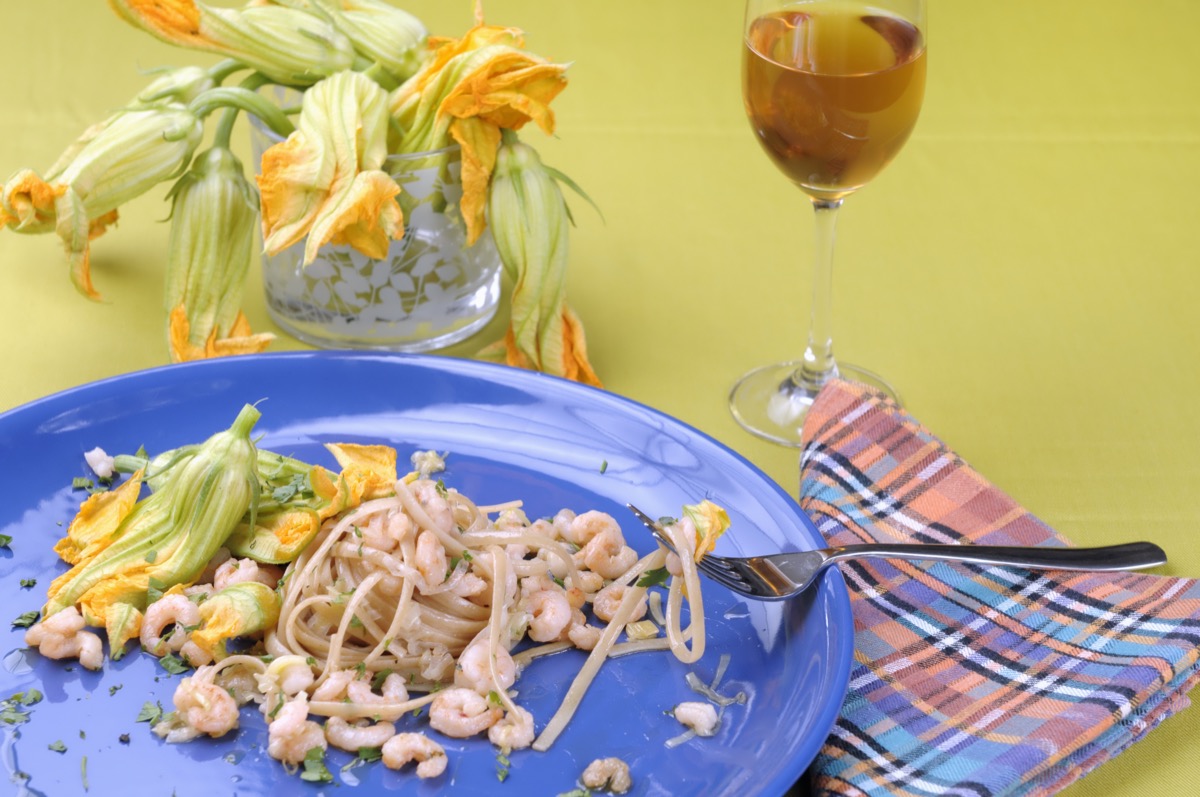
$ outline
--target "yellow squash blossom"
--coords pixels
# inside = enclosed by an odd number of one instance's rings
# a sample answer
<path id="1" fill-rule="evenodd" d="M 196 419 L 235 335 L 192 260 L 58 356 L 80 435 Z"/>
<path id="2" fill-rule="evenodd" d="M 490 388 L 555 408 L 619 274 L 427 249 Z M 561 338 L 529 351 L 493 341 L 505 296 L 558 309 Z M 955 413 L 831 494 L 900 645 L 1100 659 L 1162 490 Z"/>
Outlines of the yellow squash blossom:
<path id="1" fill-rule="evenodd" d="M 173 362 L 233 354 L 261 352 L 274 338 L 269 334 L 252 335 L 240 307 L 245 280 L 256 253 L 254 249 L 258 219 L 258 196 L 252 184 L 244 177 L 242 164 L 227 148 L 216 146 L 197 156 L 190 171 L 170 191 L 173 202 L 166 281 L 166 308 L 168 315 L 168 344 Z"/>
<path id="2" fill-rule="evenodd" d="M 565 65 L 555 64 L 523 50 L 524 40 L 519 30 L 479 24 L 461 39 L 431 40 L 436 47 L 425 67 L 391 94 L 392 112 L 406 132 L 398 148 L 402 151 L 436 150 L 454 142 L 461 146 L 463 194 L 460 207 L 467 226 L 469 244 L 475 242 L 484 229 L 487 192 L 503 129 L 518 130 L 532 120 L 548 135 L 554 132 L 554 116 L 548 104 L 566 87 Z"/>
<path id="3" fill-rule="evenodd" d="M 510 327 L 504 340 L 486 348 L 479 356 L 516 366 L 541 371 L 599 387 L 600 382 L 588 360 L 583 325 L 565 301 L 565 278 L 568 255 L 569 215 L 556 177 L 544 166 L 534 149 L 518 141 L 515 134 L 508 134 L 499 152 L 487 207 L 492 234 L 506 271 L 512 282 Z"/>
<path id="4" fill-rule="evenodd" d="M 343 72 L 327 78 L 305 92 L 297 131 L 263 153 L 258 185 L 260 190 L 264 249 L 272 255 L 307 237 L 303 262 L 311 264 L 322 244 L 348 244 L 371 258 L 384 258 L 391 240 L 403 236 L 403 215 L 396 198 L 402 188 L 381 168 L 387 156 L 388 109 L 386 92 L 361 73 Z"/>
<path id="5" fill-rule="evenodd" d="M 213 7 L 194 0 L 110 0 L 110 5 L 117 14 L 131 24 L 170 44 L 236 59 L 280 83 L 297 86 L 307 86 L 331 74 L 350 68 L 356 55 L 350 41 L 322 17 L 299 8 L 269 4 L 249 5 L 238 9 Z"/>
<path id="6" fill-rule="evenodd" d="M 121 113 L 68 152 L 45 180 L 30 169 L 20 171 L 5 184 L 0 200 L 0 224 L 23 233 L 57 232 L 62 240 L 70 262 L 72 282 L 89 298 L 99 298 L 90 278 L 89 243 L 116 220 L 116 208 L 162 182 L 175 176 L 186 166 L 202 136 L 202 124 L 198 117 L 183 105 L 171 104 Z"/>

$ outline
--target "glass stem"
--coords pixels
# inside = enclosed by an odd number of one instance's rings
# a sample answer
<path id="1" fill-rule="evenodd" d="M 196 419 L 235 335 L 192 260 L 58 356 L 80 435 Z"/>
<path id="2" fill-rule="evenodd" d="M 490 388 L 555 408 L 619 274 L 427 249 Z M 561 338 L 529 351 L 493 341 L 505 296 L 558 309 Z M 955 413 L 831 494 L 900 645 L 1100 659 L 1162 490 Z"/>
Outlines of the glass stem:
<path id="1" fill-rule="evenodd" d="M 812 299 L 808 341 L 800 372 L 795 378 L 802 386 L 815 392 L 831 378 L 837 375 L 832 342 L 832 273 L 837 215 L 843 200 L 812 199 L 815 212 L 815 248 L 812 275 Z"/>

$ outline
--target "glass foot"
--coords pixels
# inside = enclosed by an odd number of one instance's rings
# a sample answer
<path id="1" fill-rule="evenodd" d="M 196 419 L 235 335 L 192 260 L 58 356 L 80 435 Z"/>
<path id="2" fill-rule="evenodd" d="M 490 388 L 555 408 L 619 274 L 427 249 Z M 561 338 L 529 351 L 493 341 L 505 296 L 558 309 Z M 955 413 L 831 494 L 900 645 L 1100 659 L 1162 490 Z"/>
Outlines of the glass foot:
<path id="1" fill-rule="evenodd" d="M 796 361 L 762 367 L 745 374 L 732 388 L 729 398 L 729 407 L 734 417 L 743 428 L 759 437 L 785 446 L 800 447 L 802 427 L 810 407 L 823 382 L 818 384 L 799 379 L 803 361 Z M 872 372 L 850 364 L 837 363 L 835 375 L 846 380 L 861 383 L 882 391 L 899 402 L 899 396 L 896 390 L 881 377 Z"/>

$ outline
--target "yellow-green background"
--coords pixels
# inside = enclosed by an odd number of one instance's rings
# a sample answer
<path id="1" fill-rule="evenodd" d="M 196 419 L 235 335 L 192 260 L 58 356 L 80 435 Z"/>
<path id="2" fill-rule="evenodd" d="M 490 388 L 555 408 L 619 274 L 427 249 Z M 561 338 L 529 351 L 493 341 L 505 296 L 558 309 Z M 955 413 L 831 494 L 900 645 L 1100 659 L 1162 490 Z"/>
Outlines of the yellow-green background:
<path id="1" fill-rule="evenodd" d="M 1200 204 L 1200 4 L 1190 0 L 1007 0 L 930 2 L 928 87 L 922 119 L 906 149 L 876 182 L 848 201 L 840 222 L 835 309 L 838 354 L 884 372 L 899 388 L 909 409 L 990 478 L 1079 545 L 1151 538 L 1167 548 L 1170 574 L 1200 576 L 1197 446 L 1200 442 L 1200 258 L 1197 254 Z M 742 116 L 739 92 L 739 0 L 488 0 L 487 21 L 526 28 L 531 50 L 572 64 L 570 88 L 557 101 L 558 137 L 529 134 L 547 161 L 573 176 L 603 208 L 604 220 L 577 201 L 568 296 L 586 323 L 593 362 L 609 389 L 662 409 L 708 432 L 750 458 L 793 493 L 797 482 L 796 452 L 757 441 L 738 429 L 724 407 L 729 383 L 753 365 L 798 356 L 804 343 L 811 222 L 806 202 L 761 155 Z M 83 382 L 166 363 L 161 288 L 166 237 L 164 187 L 124 208 L 119 226 L 94 243 L 94 278 L 105 302 L 90 303 L 73 292 L 57 239 L 0 233 L 0 411 Z M 23 165 L 44 169 L 80 130 L 132 96 L 145 79 L 138 71 L 169 63 L 210 62 L 159 43 L 121 23 L 100 0 L 21 3 L 0 4 L 0 179 Z M 1194 752 L 1200 709 L 1190 709 L 1067 791 L 1072 796 L 1193 793 L 1200 774 Z M 457 36 L 471 24 L 471 0 L 409 0 L 434 33 Z M 271 330 L 256 274 L 247 286 L 246 311 L 255 330 Z M 274 349 L 300 348 L 282 336 Z"/>

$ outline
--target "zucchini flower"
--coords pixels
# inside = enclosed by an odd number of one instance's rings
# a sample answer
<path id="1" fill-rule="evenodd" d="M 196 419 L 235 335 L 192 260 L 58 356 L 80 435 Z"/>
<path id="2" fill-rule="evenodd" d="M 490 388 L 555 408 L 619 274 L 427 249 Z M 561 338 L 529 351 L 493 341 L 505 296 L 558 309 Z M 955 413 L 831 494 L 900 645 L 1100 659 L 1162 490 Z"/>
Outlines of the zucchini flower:
<path id="1" fill-rule="evenodd" d="M 355 50 L 361 55 L 382 67 L 395 81 L 394 86 L 414 75 L 424 59 L 427 30 L 418 17 L 380 0 L 314 0 L 329 16 L 334 26 L 350 40 Z"/>
<path id="2" fill-rule="evenodd" d="M 387 153 L 388 110 L 386 93 L 374 81 L 357 72 L 341 72 L 322 81 L 305 92 L 297 131 L 264 152 L 258 181 L 261 197 L 263 243 L 267 254 L 275 254 L 307 236 L 303 262 L 311 264 L 322 244 L 349 244 L 370 258 L 384 258 L 390 241 L 403 236 L 403 214 L 395 197 L 402 191 L 398 183 L 382 169 Z"/>
<path id="3" fill-rule="evenodd" d="M 277 5 L 252 5 L 237 9 L 212 7 L 196 0 L 110 0 L 110 5 L 117 14 L 131 24 L 170 44 L 236 59 L 279 83 L 301 87 L 310 85 L 331 74 L 351 68 L 356 54 L 350 41 L 323 18 L 302 9 Z"/>
<path id="4" fill-rule="evenodd" d="M 57 548 L 74 566 L 51 583 L 43 613 L 47 617 L 71 606 L 81 605 L 88 624 L 106 626 L 112 657 L 119 658 L 125 641 L 135 633 L 151 587 L 164 591 L 175 585 L 193 583 L 258 497 L 257 454 L 249 435 L 261 414 L 253 406 L 245 405 L 229 429 L 216 434 L 196 448 L 180 453 L 159 477 L 159 489 L 130 507 L 127 495 L 85 516 L 86 503 Z"/>
<path id="5" fill-rule="evenodd" d="M 501 129 L 518 130 L 532 120 L 548 135 L 554 132 L 554 116 L 548 104 L 566 87 L 565 65 L 555 64 L 523 50 L 523 35 L 519 29 L 490 26 L 479 23 L 461 39 L 433 39 L 435 49 L 425 67 L 390 95 L 392 113 L 405 132 L 397 151 L 412 152 L 439 149 L 455 141 L 462 148 L 462 214 L 466 223 L 469 243 L 474 243 L 484 228 L 488 186 L 501 139 Z"/>
<path id="6" fill-rule="evenodd" d="M 202 136 L 202 124 L 196 114 L 180 104 L 168 103 L 160 106 L 120 113 L 98 129 L 91 130 L 67 152 L 43 179 L 30 169 L 21 170 L 6 183 L 0 196 L 0 224 L 18 232 L 34 234 L 55 231 L 61 237 L 68 256 L 72 281 L 88 298 L 100 298 L 90 280 L 89 241 L 103 233 L 108 225 L 116 222 L 118 207 L 185 169 Z"/>
<path id="7" fill-rule="evenodd" d="M 326 444 L 342 469 L 339 473 L 264 449 L 257 451 L 257 467 L 260 490 L 258 498 L 223 544 L 234 556 L 250 558 L 262 563 L 285 564 L 293 560 L 315 537 L 323 521 L 371 499 L 392 495 L 397 478 L 395 449 L 379 445 Z M 116 469 L 122 472 L 153 473 L 146 481 L 152 490 L 160 490 L 170 472 L 163 470 L 166 464 L 195 447 L 189 447 L 161 453 L 149 461 L 143 457 L 122 454 L 116 458 Z M 118 498 L 97 499 L 110 493 L 99 493 L 87 501 L 79 513 L 99 514 Z M 64 559 L 79 546 L 76 542 L 58 552 Z"/>
<path id="8" fill-rule="evenodd" d="M 218 659 L 224 658 L 226 640 L 257 633 L 273 627 L 278 619 L 282 602 L 275 589 L 259 582 L 241 582 L 227 587 L 213 594 L 199 605 L 200 628 L 192 632 L 189 639 L 211 657 Z"/>
<path id="9" fill-rule="evenodd" d="M 685 517 L 690 519 L 695 528 L 696 538 L 696 543 L 694 551 L 694 560 L 698 562 L 713 550 L 717 541 L 728 529 L 731 523 L 727 511 L 722 507 L 706 499 L 697 504 L 691 505 L 684 505 L 682 509 Z"/>
<path id="10" fill-rule="evenodd" d="M 245 279 L 254 257 L 258 209 L 257 191 L 244 175 L 241 162 L 226 147 L 216 146 L 197 156 L 190 171 L 176 183 L 169 196 L 173 202 L 166 280 L 167 335 L 172 361 L 178 362 L 209 357 L 262 351 L 274 338 L 270 333 L 250 335 L 248 322 L 240 308 Z"/>
<path id="11" fill-rule="evenodd" d="M 600 387 L 600 382 L 588 360 L 583 326 L 565 300 L 565 281 L 568 252 L 569 214 L 555 173 L 544 165 L 534 149 L 517 140 L 515 134 L 508 133 L 499 151 L 486 209 L 493 238 L 512 285 L 510 323 L 505 339 L 481 351 L 480 356 L 515 366 L 538 370 Z"/>

